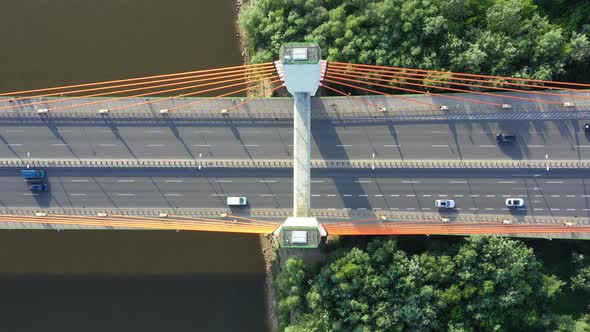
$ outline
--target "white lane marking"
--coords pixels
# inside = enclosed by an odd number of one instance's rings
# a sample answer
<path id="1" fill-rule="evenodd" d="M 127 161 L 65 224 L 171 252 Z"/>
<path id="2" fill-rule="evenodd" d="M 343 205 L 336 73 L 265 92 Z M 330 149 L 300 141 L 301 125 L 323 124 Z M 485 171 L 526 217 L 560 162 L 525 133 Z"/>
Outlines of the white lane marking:
<path id="1" fill-rule="evenodd" d="M 468 209 L 473 211 L 474 210 L 478 210 L 478 208 L 470 208 Z"/>
<path id="2" fill-rule="evenodd" d="M 309 182 L 314 183 L 323 183 L 326 181 L 322 180 L 312 180 Z"/>
<path id="3" fill-rule="evenodd" d="M 207 130 L 196 130 L 198 131 L 193 131 L 193 133 L 211 133 L 211 131 Z"/>
<path id="4" fill-rule="evenodd" d="M 313 194 L 310 196 L 315 197 L 319 197 L 322 195 L 318 194 Z"/>
<path id="5" fill-rule="evenodd" d="M 510 209 L 506 208 L 502 208 L 501 210 L 502 210 L 506 211 Z"/>
<path id="6" fill-rule="evenodd" d="M 106 147 L 115 147 L 118 145 L 116 144 L 99 144 L 99 146 Z"/>
<path id="7" fill-rule="evenodd" d="M 163 133 L 163 131 L 161 130 L 148 130 L 144 132 L 148 133 Z"/>
<path id="8" fill-rule="evenodd" d="M 406 208 L 406 210 L 416 210 L 416 208 Z"/>
<path id="9" fill-rule="evenodd" d="M 510 176 L 517 177 L 539 177 L 542 175 L 540 174 L 513 174 Z"/>
<path id="10" fill-rule="evenodd" d="M 586 208 L 581 209 L 584 211 L 590 211 L 590 209 Z"/>
<path id="11" fill-rule="evenodd" d="M 503 184 L 513 184 L 517 182 L 513 181 L 499 181 L 496 183 Z"/>
<path id="12" fill-rule="evenodd" d="M 8 133 L 21 133 L 25 131 L 23 130 L 11 130 L 9 129 L 5 131 Z"/>
<path id="13" fill-rule="evenodd" d="M 164 196 L 176 197 L 181 196 L 181 194 L 164 194 Z"/>
<path id="14" fill-rule="evenodd" d="M 399 194 L 391 194 L 388 196 L 393 197 L 399 197 Z"/>
<path id="15" fill-rule="evenodd" d="M 581 148 L 590 148 L 590 145 L 576 145 L 576 147 Z"/>
<path id="16" fill-rule="evenodd" d="M 90 180 L 84 179 L 72 179 L 71 182 L 87 182 Z"/>
<path id="17" fill-rule="evenodd" d="M 338 147 L 352 147 L 352 145 L 335 145 Z"/>
<path id="18" fill-rule="evenodd" d="M 226 194 L 212 194 L 209 196 L 218 197 L 226 196 Z"/>
<path id="19" fill-rule="evenodd" d="M 558 211 L 561 209 L 557 208 L 552 208 L 549 210 L 554 211 Z"/>
<path id="20" fill-rule="evenodd" d="M 448 149 L 449 145 L 432 145 L 432 147 L 447 147 Z"/>
<path id="21" fill-rule="evenodd" d="M 489 211 L 496 210 L 494 208 L 485 208 L 485 210 Z"/>
<path id="22" fill-rule="evenodd" d="M 246 144 L 242 146 L 246 147 L 258 147 L 261 145 L 249 144 Z"/>
<path id="23" fill-rule="evenodd" d="M 566 195 L 566 197 L 574 197 L 577 195 Z"/>
<path id="24" fill-rule="evenodd" d="M 165 180 L 165 182 L 170 183 L 180 183 L 184 181 L 182 180 Z"/>
<path id="25" fill-rule="evenodd" d="M 414 197 L 417 195 L 413 194 L 408 194 L 404 196 L 408 197 Z"/>
<path id="26" fill-rule="evenodd" d="M 106 133 L 110 133 L 113 131 L 109 130 L 99 130 L 99 132 Z"/>
<path id="27" fill-rule="evenodd" d="M 461 208 L 455 208 L 455 210 L 459 210 L 459 211 L 463 209 Z"/>
<path id="28" fill-rule="evenodd" d="M 360 194 L 357 196 L 362 197 L 368 197 L 368 195 L 366 194 Z"/>
<path id="29" fill-rule="evenodd" d="M 580 196 L 586 198 L 590 197 L 590 195 L 582 195 Z"/>
<path id="30" fill-rule="evenodd" d="M 426 194 L 421 196 L 425 197 L 430 197 L 433 195 Z"/>
<path id="31" fill-rule="evenodd" d="M 346 197 L 352 197 L 352 195 L 350 194 L 344 194 L 341 196 Z"/>
<path id="32" fill-rule="evenodd" d="M 400 145 L 384 145 L 384 147 L 400 147 Z"/>
<path id="33" fill-rule="evenodd" d="M 438 197 L 447 197 L 447 195 L 438 195 Z"/>
<path id="34" fill-rule="evenodd" d="M 381 194 L 375 194 L 374 197 L 383 197 L 383 195 Z"/>
<path id="35" fill-rule="evenodd" d="M 59 143 L 54 143 L 50 145 L 54 146 L 66 146 L 69 144 Z"/>
<path id="36" fill-rule="evenodd" d="M 503 197 L 509 197 L 512 195 L 500 195 Z"/>
<path id="37" fill-rule="evenodd" d="M 431 208 L 422 208 L 422 210 L 431 210 Z"/>
<path id="38" fill-rule="evenodd" d="M 162 147 L 166 145 L 162 144 L 149 144 L 146 146 L 151 147 Z"/>
<path id="39" fill-rule="evenodd" d="M 290 144 L 292 145 L 288 145 L 288 147 L 293 147 L 295 145 Z"/>
<path id="40" fill-rule="evenodd" d="M 543 197 L 543 195 L 534 195 L 534 197 Z"/>
<path id="41" fill-rule="evenodd" d="M 8 146 L 21 146 L 24 144 L 14 143 L 9 143 Z"/>
<path id="42" fill-rule="evenodd" d="M 34 193 L 25 193 L 22 195 L 29 196 L 37 196 L 40 194 Z"/>
<path id="43" fill-rule="evenodd" d="M 421 183 L 421 181 L 409 181 L 405 180 L 401 182 L 403 183 L 407 183 L 412 184 L 417 183 Z"/>
<path id="44" fill-rule="evenodd" d="M 479 145 L 479 147 L 489 147 L 493 148 L 497 146 L 495 145 Z"/>
<path id="45" fill-rule="evenodd" d="M 526 208 L 517 208 L 518 211 L 526 211 Z"/>
<path id="46" fill-rule="evenodd" d="M 468 182 L 466 181 L 450 181 L 451 184 L 465 184 Z"/>
<path id="47" fill-rule="evenodd" d="M 433 131 L 430 133 L 437 134 L 449 134 L 449 132 L 447 131 Z"/>
<path id="48" fill-rule="evenodd" d="M 541 148 L 546 146 L 543 145 L 527 145 L 527 147 L 532 148 Z"/>
<path id="49" fill-rule="evenodd" d="M 259 131 L 249 131 L 245 130 L 243 131 L 239 131 L 240 134 L 257 134 L 261 132 Z"/>
<path id="50" fill-rule="evenodd" d="M 481 195 L 477 194 L 471 194 L 468 196 L 473 197 L 478 197 Z"/>
<path id="51" fill-rule="evenodd" d="M 358 208 L 355 210 L 361 210 L 359 211 L 368 210 L 365 208 Z"/>
<path id="52" fill-rule="evenodd" d="M 454 195 L 454 197 L 463 197 L 463 195 L 461 194 L 457 194 L 459 195 Z"/>
<path id="53" fill-rule="evenodd" d="M 495 195 L 486 195 L 486 197 L 495 197 Z"/>
<path id="54" fill-rule="evenodd" d="M 192 146 L 199 147 L 209 147 L 212 145 L 208 144 L 195 144 Z"/>
<path id="55" fill-rule="evenodd" d="M 541 211 L 545 209 L 541 208 L 534 208 L 533 210 L 537 211 Z"/>
<path id="56" fill-rule="evenodd" d="M 399 208 L 390 208 L 390 210 L 399 210 Z"/>
<path id="57" fill-rule="evenodd" d="M 68 195 L 75 196 L 84 196 L 87 194 L 83 193 L 71 193 Z"/>
<path id="58" fill-rule="evenodd" d="M 571 208 L 569 208 L 565 210 L 569 211 L 574 211 L 577 209 Z"/>
<path id="59" fill-rule="evenodd" d="M 274 194 L 261 194 L 258 196 L 263 197 L 272 197 L 276 195 Z"/>
<path id="60" fill-rule="evenodd" d="M 557 198 L 555 197 L 560 197 L 560 195 L 551 195 L 550 197 Z"/>
<path id="61" fill-rule="evenodd" d="M 258 182 L 263 183 L 275 183 L 278 181 L 274 180 L 261 180 Z"/>
<path id="62" fill-rule="evenodd" d="M 546 181 L 546 184 L 562 184 L 565 182 L 561 181 Z"/>
<path id="63" fill-rule="evenodd" d="M 354 181 L 354 183 L 370 183 L 373 181 L 367 180 L 358 180 Z"/>
<path id="64" fill-rule="evenodd" d="M 122 179 L 124 180 L 117 180 L 117 182 L 130 183 L 136 181 L 134 180 Z"/>
<path id="65" fill-rule="evenodd" d="M 234 181 L 232 180 L 215 180 L 215 182 L 220 183 L 230 183 Z"/>
<path id="66" fill-rule="evenodd" d="M 536 187 L 531 188 L 523 187 L 519 187 L 515 188 L 510 188 L 513 190 L 542 190 L 542 188 Z"/>
<path id="67" fill-rule="evenodd" d="M 117 194 L 117 196 L 135 196 L 135 194 Z"/>
<path id="68" fill-rule="evenodd" d="M 332 194 L 328 194 L 327 197 L 336 197 L 336 195 Z"/>

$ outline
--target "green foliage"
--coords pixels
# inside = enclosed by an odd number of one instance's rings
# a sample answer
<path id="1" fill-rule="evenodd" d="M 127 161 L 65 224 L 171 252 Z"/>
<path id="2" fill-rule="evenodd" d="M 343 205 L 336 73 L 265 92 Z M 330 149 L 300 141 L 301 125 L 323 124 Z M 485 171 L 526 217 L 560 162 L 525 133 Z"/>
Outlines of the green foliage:
<path id="1" fill-rule="evenodd" d="M 306 284 L 307 278 L 306 268 L 302 260 L 295 258 L 289 258 L 285 263 L 285 265 L 281 271 L 276 277 L 274 286 L 276 295 L 278 299 L 277 308 L 278 319 L 281 326 L 287 326 L 291 321 L 291 317 L 296 317 L 304 310 L 304 295 L 307 290 Z"/>
<path id="2" fill-rule="evenodd" d="M 575 322 L 568 316 L 558 316 L 551 314 L 549 306 L 561 290 L 564 283 L 556 277 L 543 274 L 541 264 L 536 258 L 532 250 L 518 241 L 496 237 L 471 237 L 456 251 L 448 255 L 440 251 L 423 253 L 410 256 L 397 248 L 396 242 L 389 240 L 372 241 L 365 250 L 354 248 L 342 255 L 335 257 L 312 278 L 304 301 L 296 303 L 297 319 L 284 331 L 523 331 L 546 331 L 573 326 Z M 293 295 L 293 291 L 277 292 L 290 295 L 279 299 L 280 303 Z M 296 282 L 289 282 L 285 284 L 301 284 L 298 277 Z M 303 267 L 298 265 L 295 271 L 302 271 Z M 286 268 L 281 274 L 288 273 Z"/>
<path id="3" fill-rule="evenodd" d="M 572 253 L 572 264 L 574 265 L 576 272 L 571 278 L 571 289 L 574 291 L 581 291 L 590 292 L 590 261 L 585 258 L 583 254 Z"/>
<path id="4" fill-rule="evenodd" d="M 571 24 L 563 24 L 564 28 L 550 23 L 531 0 L 379 0 L 375 1 L 359 0 L 300 0 L 294 1 L 272 0 L 255 0 L 252 5 L 245 7 L 239 18 L 239 23 L 246 36 L 251 62 L 256 63 L 276 60 L 281 43 L 292 41 L 314 41 L 319 43 L 323 52 L 323 58 L 332 61 L 375 64 L 399 67 L 446 70 L 543 79 L 551 79 L 565 74 L 566 69 L 570 71 L 569 75 L 575 75 L 576 66 L 583 66 L 590 61 L 590 46 L 588 41 L 590 29 L 590 1 L 577 1 L 583 6 L 571 13 Z M 563 7 L 567 7 L 566 0 L 560 0 Z"/>

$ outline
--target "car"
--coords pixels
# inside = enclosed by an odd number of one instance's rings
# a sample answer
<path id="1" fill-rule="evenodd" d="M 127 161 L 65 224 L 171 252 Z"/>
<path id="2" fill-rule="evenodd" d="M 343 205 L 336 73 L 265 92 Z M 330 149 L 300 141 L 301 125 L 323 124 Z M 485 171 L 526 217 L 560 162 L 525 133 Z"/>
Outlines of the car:
<path id="1" fill-rule="evenodd" d="M 584 131 L 586 132 L 590 132 L 590 123 L 586 123 L 585 125 L 584 123 Z"/>
<path id="2" fill-rule="evenodd" d="M 506 206 L 509 207 L 520 207 L 524 206 L 524 200 L 521 198 L 507 198 L 505 202 Z"/>
<path id="3" fill-rule="evenodd" d="M 47 191 L 47 184 L 30 184 L 29 187 L 30 190 L 33 191 L 39 192 L 42 191 Z"/>
<path id="4" fill-rule="evenodd" d="M 227 205 L 232 206 L 243 206 L 247 205 L 247 198 L 245 197 L 233 197 L 229 196 L 231 197 L 227 197 Z"/>
<path id="5" fill-rule="evenodd" d="M 450 209 L 455 208 L 456 205 L 454 200 L 435 200 L 435 206 L 436 208 L 445 209 Z"/>
<path id="6" fill-rule="evenodd" d="M 499 143 L 511 143 L 515 141 L 516 140 L 516 136 L 514 134 L 510 134 L 498 133 L 500 134 L 496 134 L 496 141 Z"/>

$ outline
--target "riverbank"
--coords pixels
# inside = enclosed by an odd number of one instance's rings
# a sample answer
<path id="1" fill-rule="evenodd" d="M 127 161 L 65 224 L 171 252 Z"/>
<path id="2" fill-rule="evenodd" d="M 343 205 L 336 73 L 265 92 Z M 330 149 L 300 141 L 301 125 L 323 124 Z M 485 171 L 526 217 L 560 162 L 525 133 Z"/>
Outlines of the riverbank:
<path id="1" fill-rule="evenodd" d="M 265 289 L 266 311 L 267 326 L 271 332 L 278 332 L 279 330 L 278 326 L 276 302 L 273 286 L 274 272 L 278 265 L 277 257 L 278 245 L 277 239 L 272 235 L 265 235 L 261 234 L 259 237 L 261 252 L 264 259 L 265 267 Z"/>

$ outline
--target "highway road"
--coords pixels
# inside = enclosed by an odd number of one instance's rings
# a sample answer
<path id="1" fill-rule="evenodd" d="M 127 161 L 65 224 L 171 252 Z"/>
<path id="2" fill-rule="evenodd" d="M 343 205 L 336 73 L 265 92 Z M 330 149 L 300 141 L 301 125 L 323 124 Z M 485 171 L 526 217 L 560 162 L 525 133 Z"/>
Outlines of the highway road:
<path id="1" fill-rule="evenodd" d="M 283 159 L 292 157 L 292 124 L 288 122 L 271 123 L 254 120 L 233 125 L 225 122 L 205 121 L 177 124 L 172 121 L 155 120 L 152 124 L 121 122 L 114 120 L 101 120 L 75 124 L 51 120 L 44 123 L 0 123 L 0 155 L 4 158 L 25 158 L 28 152 L 31 157 L 39 158 L 170 159 Z M 574 120 L 533 121 L 527 120 L 459 121 L 426 121 L 368 125 L 361 123 L 336 124 L 327 120 L 319 120 L 312 123 L 312 158 L 320 159 L 399 159 L 545 159 L 545 155 L 552 159 L 590 159 L 590 136 L 583 131 L 584 121 Z M 517 143 L 499 146 L 495 140 L 495 134 L 500 132 L 517 134 Z"/>
<path id="2" fill-rule="evenodd" d="M 442 211 L 441 215 L 464 214 L 540 215 L 590 217 L 590 170 L 457 170 L 448 169 L 434 170 L 380 170 L 351 169 L 347 170 L 314 170 L 311 176 L 312 208 L 393 210 L 391 211 L 434 212 L 434 199 L 455 199 L 458 208 L 451 211 Z M 29 191 L 24 180 L 18 176 L 19 169 L 0 169 L 0 207 L 4 209 L 29 207 L 96 208 L 218 208 L 225 207 L 225 196 L 248 196 L 251 208 L 290 208 L 292 204 L 292 171 L 285 169 L 204 169 L 200 171 L 193 169 L 47 169 L 50 192 L 36 194 Z M 522 197 L 525 202 L 525 208 L 510 210 L 503 204 L 507 197 Z"/>

